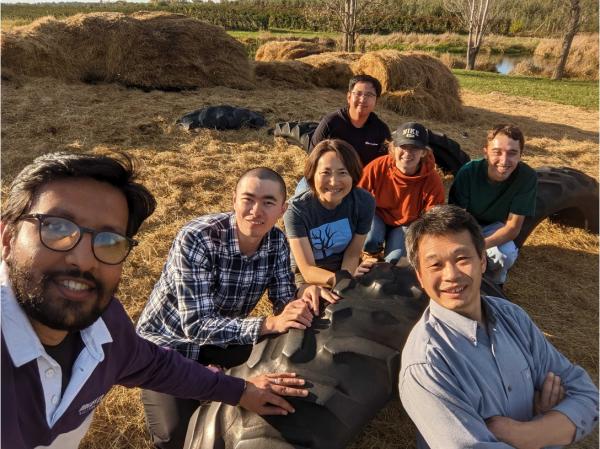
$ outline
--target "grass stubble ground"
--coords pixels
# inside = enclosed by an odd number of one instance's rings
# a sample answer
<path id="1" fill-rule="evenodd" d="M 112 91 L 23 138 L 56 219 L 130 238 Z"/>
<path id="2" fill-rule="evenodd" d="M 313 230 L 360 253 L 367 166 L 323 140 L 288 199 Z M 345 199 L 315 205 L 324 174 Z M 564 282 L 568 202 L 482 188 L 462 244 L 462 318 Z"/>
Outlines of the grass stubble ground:
<path id="1" fill-rule="evenodd" d="M 66 84 L 49 79 L 37 79 L 24 82 L 2 82 L 2 194 L 16 173 L 36 156 L 49 151 L 78 151 L 98 153 L 117 150 L 127 151 L 138 159 L 142 172 L 141 179 L 157 197 L 158 209 L 142 228 L 138 236 L 141 242 L 125 264 L 119 295 L 133 321 L 137 319 L 154 284 L 158 278 L 174 235 L 183 224 L 197 215 L 229 210 L 234 183 L 239 174 L 251 166 L 264 165 L 280 171 L 291 191 L 301 176 L 305 155 L 303 151 L 269 135 L 266 129 L 221 132 L 209 130 L 188 133 L 175 126 L 174 121 L 186 112 L 209 105 L 230 104 L 249 108 L 265 113 L 270 125 L 283 120 L 315 120 L 344 103 L 344 93 L 326 89 L 288 90 L 264 85 L 253 91 L 216 88 L 176 93 L 154 91 L 146 93 L 113 85 Z M 573 361 L 583 366 L 597 383 L 598 376 L 598 236 L 543 221 L 527 241 L 506 285 L 507 296 L 529 312 L 550 341 Z M 598 178 L 598 111 L 516 97 L 496 92 L 484 94 L 464 90 L 463 96 L 466 112 L 465 121 L 449 123 L 421 120 L 428 126 L 457 140 L 473 158 L 480 155 L 487 128 L 494 123 L 508 121 L 520 124 L 528 139 L 524 160 L 533 166 L 571 166 Z M 90 432 L 81 445 L 83 449 L 150 448 L 138 391 L 115 387 L 98 409 Z M 414 448 L 415 429 L 395 399 L 378 414 L 351 445 L 352 449 Z M 379 108 L 379 114 L 392 128 L 410 119 Z M 596 434 L 575 446 L 580 449 L 599 446 Z M 269 313 L 268 303 L 262 300 L 257 313 Z"/>

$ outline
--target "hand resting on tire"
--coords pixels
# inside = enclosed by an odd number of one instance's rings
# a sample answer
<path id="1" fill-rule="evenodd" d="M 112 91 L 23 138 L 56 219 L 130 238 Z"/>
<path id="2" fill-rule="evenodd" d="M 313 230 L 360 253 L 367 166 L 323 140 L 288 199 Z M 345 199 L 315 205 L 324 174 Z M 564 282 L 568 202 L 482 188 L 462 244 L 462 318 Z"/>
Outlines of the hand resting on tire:
<path id="1" fill-rule="evenodd" d="M 262 415 L 285 415 L 296 412 L 291 404 L 280 396 L 307 397 L 308 391 L 302 387 L 305 383 L 304 379 L 297 377 L 295 373 L 267 373 L 247 379 L 246 388 L 239 401 L 239 405 L 246 409 Z"/>

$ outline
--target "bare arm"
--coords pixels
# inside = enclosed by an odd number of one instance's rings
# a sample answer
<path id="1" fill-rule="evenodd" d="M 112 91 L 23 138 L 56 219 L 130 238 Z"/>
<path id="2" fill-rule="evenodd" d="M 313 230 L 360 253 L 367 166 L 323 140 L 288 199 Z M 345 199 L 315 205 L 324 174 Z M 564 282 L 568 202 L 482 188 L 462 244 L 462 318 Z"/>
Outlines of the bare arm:
<path id="1" fill-rule="evenodd" d="M 495 231 L 494 233 L 485 238 L 485 249 L 494 247 L 513 240 L 517 237 L 521 230 L 525 217 L 525 216 L 510 213 L 504 226 Z"/>
<path id="2" fill-rule="evenodd" d="M 316 264 L 310 243 L 307 237 L 302 237 L 300 238 L 290 238 L 289 241 L 290 247 L 296 263 L 306 283 L 324 286 L 331 286 L 334 278 L 334 272 L 317 267 Z"/>
<path id="3" fill-rule="evenodd" d="M 369 271 L 373 263 L 372 261 L 364 264 L 360 264 L 360 259 L 366 238 L 366 234 L 355 234 L 344 253 L 341 269 L 346 270 L 355 276 L 357 275 L 361 275 Z"/>

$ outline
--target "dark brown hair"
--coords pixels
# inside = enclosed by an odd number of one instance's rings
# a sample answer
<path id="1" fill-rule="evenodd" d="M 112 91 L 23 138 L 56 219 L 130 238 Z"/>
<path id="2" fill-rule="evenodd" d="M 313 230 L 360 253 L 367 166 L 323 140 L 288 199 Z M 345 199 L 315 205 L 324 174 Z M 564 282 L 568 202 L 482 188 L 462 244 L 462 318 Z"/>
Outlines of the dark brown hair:
<path id="1" fill-rule="evenodd" d="M 331 151 L 335 152 L 342 161 L 352 179 L 352 183 L 353 187 L 357 185 L 362 175 L 363 166 L 357 153 L 353 147 L 345 141 L 338 139 L 328 139 L 320 142 L 316 145 L 310 154 L 305 164 L 304 175 L 313 193 L 315 189 L 314 179 L 319 159 L 326 153 Z"/>
<path id="2" fill-rule="evenodd" d="M 236 184 L 236 192 L 242 180 L 251 177 L 255 177 L 261 180 L 269 180 L 275 182 L 279 185 L 281 194 L 282 192 L 283 201 L 285 201 L 287 196 L 287 190 L 285 182 L 279 173 L 269 168 L 265 167 L 256 167 L 248 170 L 243 173 L 238 180 Z"/>
<path id="3" fill-rule="evenodd" d="M 361 74 L 362 75 L 357 75 L 351 78 L 349 82 L 348 92 L 352 92 L 355 85 L 360 82 L 370 83 L 375 90 L 377 99 L 381 96 L 382 91 L 382 87 L 380 82 L 375 78 L 369 75 Z"/>
<path id="4" fill-rule="evenodd" d="M 498 124 L 488 131 L 487 138 L 487 146 L 495 139 L 498 134 L 504 135 L 508 137 L 513 140 L 518 141 L 520 146 L 520 152 L 523 152 L 525 140 L 522 132 L 517 126 L 509 124 Z"/>
<path id="5" fill-rule="evenodd" d="M 132 158 L 125 153 L 118 153 L 113 156 L 106 156 L 77 153 L 48 153 L 37 158 L 20 172 L 13 181 L 1 214 L 1 219 L 3 223 L 10 227 L 14 226 L 21 216 L 28 213 L 40 189 L 46 184 L 57 180 L 79 178 L 89 178 L 110 184 L 122 192 L 128 202 L 128 220 L 126 233 L 128 237 L 133 237 L 145 219 L 152 214 L 156 206 L 156 202 L 152 194 L 141 184 L 135 182 L 137 175 Z"/>

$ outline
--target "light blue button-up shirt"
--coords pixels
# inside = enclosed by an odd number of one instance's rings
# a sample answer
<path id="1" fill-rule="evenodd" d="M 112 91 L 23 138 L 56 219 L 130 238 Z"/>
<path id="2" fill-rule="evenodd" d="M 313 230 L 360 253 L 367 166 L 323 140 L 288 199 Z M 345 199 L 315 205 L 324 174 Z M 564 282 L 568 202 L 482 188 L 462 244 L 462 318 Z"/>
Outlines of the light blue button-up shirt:
<path id="1" fill-rule="evenodd" d="M 549 370 L 560 376 L 566 391 L 566 397 L 553 409 L 566 415 L 576 426 L 575 440 L 579 440 L 592 431 L 598 421 L 598 390 L 584 370 L 570 362 L 550 344 L 525 312 L 518 306 L 503 299 L 491 297 L 481 297 L 487 330 L 475 321 L 444 308 L 432 301 L 412 331 L 403 350 L 399 384 L 399 391 L 403 406 L 417 427 L 426 444 L 419 437 L 419 447 L 426 448 L 428 444 L 432 449 L 475 448 L 511 448 L 506 444 L 498 441 L 485 425 L 485 420 L 493 416 L 505 416 L 521 421 L 530 421 L 533 417 L 534 390 L 540 390 Z"/>

